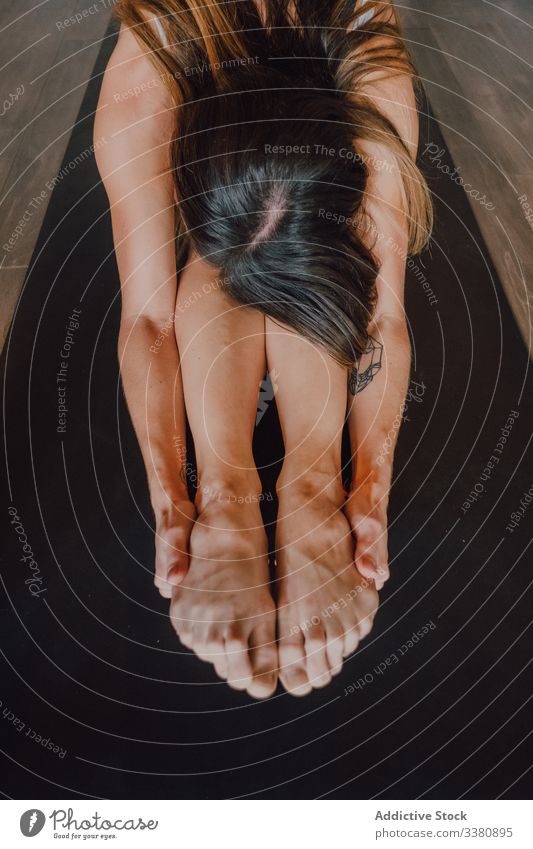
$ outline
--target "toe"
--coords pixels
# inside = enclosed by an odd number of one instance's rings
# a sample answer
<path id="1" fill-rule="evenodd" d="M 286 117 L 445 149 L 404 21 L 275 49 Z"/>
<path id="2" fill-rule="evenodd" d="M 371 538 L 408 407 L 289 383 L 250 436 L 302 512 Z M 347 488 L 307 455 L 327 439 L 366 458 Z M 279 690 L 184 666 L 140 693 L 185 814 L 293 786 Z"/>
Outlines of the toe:
<path id="1" fill-rule="evenodd" d="M 340 673 L 343 663 L 344 641 L 344 633 L 340 622 L 336 619 L 327 620 L 326 627 L 326 638 L 327 642 L 326 649 L 326 655 L 330 671 L 332 675 L 336 675 Z"/>
<path id="2" fill-rule="evenodd" d="M 306 661 L 303 633 L 299 630 L 298 633 L 289 635 L 285 637 L 280 636 L 279 651 L 279 658 L 280 670 L 279 677 L 286 691 L 295 696 L 300 696 L 307 695 L 312 689 L 306 671 Z"/>
<path id="3" fill-rule="evenodd" d="M 249 643 L 253 673 L 253 679 L 248 689 L 249 694 L 255 698 L 265 698 L 271 696 L 276 689 L 278 676 L 277 669 L 278 661 L 275 640 L 274 623 L 257 626 L 252 633 Z"/>
<path id="4" fill-rule="evenodd" d="M 193 649 L 193 644 L 192 633 L 191 629 L 187 628 L 179 629 L 178 635 L 180 642 L 187 648 L 191 650 Z"/>
<path id="5" fill-rule="evenodd" d="M 227 681 L 228 671 L 227 657 L 225 649 L 224 640 L 221 634 L 217 631 L 210 630 L 207 635 L 205 647 L 205 660 L 211 663 L 214 667 L 215 671 L 219 678 Z"/>
<path id="6" fill-rule="evenodd" d="M 191 637 L 191 648 L 200 659 L 205 662 L 211 662 L 211 657 L 207 652 L 207 637 L 208 627 L 207 623 L 201 622 L 194 622 L 191 627 L 192 634 Z"/>
<path id="7" fill-rule="evenodd" d="M 187 618 L 182 618 L 182 610 L 181 606 L 175 597 L 171 602 L 169 610 L 169 616 L 170 622 L 180 641 L 188 648 L 192 648 L 192 635 L 193 623 Z"/>
<path id="8" fill-rule="evenodd" d="M 344 635 L 344 649 L 343 654 L 345 658 L 352 654 L 356 650 L 359 643 L 359 631 L 356 623 L 351 622 L 346 628 Z"/>
<path id="9" fill-rule="evenodd" d="M 358 626 L 360 639 L 364 639 L 371 632 L 373 625 L 373 621 L 372 616 L 368 615 L 361 619 Z"/>
<path id="10" fill-rule="evenodd" d="M 240 631 L 232 630 L 230 634 L 226 637 L 225 647 L 228 671 L 228 684 L 235 689 L 240 690 L 246 690 L 250 686 L 253 679 L 253 674 L 252 665 L 249 653 L 248 641 L 244 634 Z"/>
<path id="11" fill-rule="evenodd" d="M 307 667 L 307 672 L 310 684 L 317 689 L 325 686 L 331 682 L 331 675 L 326 652 L 326 637 L 324 629 L 322 625 L 317 625 L 308 630 L 305 637 L 305 647 Z"/>
<path id="12" fill-rule="evenodd" d="M 294 696 L 301 697 L 309 694 L 313 690 L 304 667 L 301 667 L 292 667 L 284 671 L 283 678 L 280 673 L 280 679 L 288 693 Z"/>

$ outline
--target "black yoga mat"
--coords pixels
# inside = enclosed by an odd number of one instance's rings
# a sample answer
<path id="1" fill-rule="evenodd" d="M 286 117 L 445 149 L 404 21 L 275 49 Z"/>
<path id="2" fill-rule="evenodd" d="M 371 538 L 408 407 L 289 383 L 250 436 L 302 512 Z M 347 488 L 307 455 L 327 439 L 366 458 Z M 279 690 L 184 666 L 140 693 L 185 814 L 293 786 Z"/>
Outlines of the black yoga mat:
<path id="1" fill-rule="evenodd" d="M 142 462 L 120 388 L 116 348 L 119 314 L 119 287 L 107 202 L 90 149 L 92 122 L 102 75 L 115 36 L 105 40 L 57 181 L 2 358 L 5 484 L 1 510 L 4 529 L 1 632 L 2 792 L 16 798 L 369 797 L 400 798 L 523 798 L 531 795 L 531 651 L 532 569 L 528 543 L 533 513 L 530 439 L 532 408 L 528 358 L 463 190 L 423 152 L 428 144 L 446 148 L 432 114 L 422 115 L 421 157 L 436 201 L 437 226 L 431 251 L 409 265 L 407 303 L 414 352 L 412 382 L 397 452 L 390 516 L 391 580 L 383 591 L 374 630 L 332 685 L 299 701 L 279 690 L 271 699 L 260 704 L 218 682 L 211 668 L 180 647 L 168 622 L 167 604 L 152 588 L 153 530 Z M 265 402 L 254 449 L 267 492 L 272 492 L 282 450 L 275 404 Z M 264 500 L 265 516 L 271 532 L 276 503 Z M 455 167 L 444 150 L 440 164 Z"/>

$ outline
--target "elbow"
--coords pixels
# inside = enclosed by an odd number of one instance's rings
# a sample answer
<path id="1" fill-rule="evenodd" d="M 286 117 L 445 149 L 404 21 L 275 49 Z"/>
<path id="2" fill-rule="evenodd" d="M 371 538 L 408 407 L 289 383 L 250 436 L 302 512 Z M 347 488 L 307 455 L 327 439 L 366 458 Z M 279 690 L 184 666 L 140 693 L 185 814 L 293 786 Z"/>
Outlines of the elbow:
<path id="1" fill-rule="evenodd" d="M 389 363 L 394 362 L 401 363 L 406 368 L 411 358 L 411 342 L 407 322 L 404 314 L 381 314 L 375 316 L 369 325 L 368 333 L 383 346 L 384 356 Z"/>
<path id="2" fill-rule="evenodd" d="M 371 321 L 368 328 L 369 335 L 384 339 L 389 338 L 405 339 L 409 344 L 409 334 L 406 317 L 403 311 L 399 312 L 376 312 Z"/>
<path id="3" fill-rule="evenodd" d="M 159 353 L 164 344 L 175 343 L 174 314 L 168 315 L 150 315 L 141 314 L 121 316 L 118 343 L 119 358 L 121 361 L 129 348 L 133 348 L 137 351 L 144 350 L 147 355 Z"/>

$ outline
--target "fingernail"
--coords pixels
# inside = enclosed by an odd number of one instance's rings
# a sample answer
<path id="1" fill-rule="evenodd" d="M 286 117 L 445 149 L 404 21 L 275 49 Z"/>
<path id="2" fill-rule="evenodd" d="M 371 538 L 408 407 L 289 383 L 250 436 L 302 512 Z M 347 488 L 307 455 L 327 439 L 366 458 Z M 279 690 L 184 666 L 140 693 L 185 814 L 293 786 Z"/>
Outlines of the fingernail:
<path id="1" fill-rule="evenodd" d="M 182 579 L 184 572 L 183 568 L 180 566 L 174 566 L 167 572 L 167 581 L 170 582 L 175 581 L 173 582 L 178 582 Z"/>
<path id="2" fill-rule="evenodd" d="M 377 564 L 373 557 L 368 554 L 364 556 L 365 559 L 368 563 L 369 568 L 373 570 L 375 572 L 377 572 Z"/>

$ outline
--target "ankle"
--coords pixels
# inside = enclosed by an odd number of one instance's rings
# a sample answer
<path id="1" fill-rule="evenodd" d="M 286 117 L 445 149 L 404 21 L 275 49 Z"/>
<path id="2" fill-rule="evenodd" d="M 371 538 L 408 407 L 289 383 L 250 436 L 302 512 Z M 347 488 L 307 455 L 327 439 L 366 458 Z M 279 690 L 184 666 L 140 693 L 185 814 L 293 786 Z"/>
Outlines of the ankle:
<path id="1" fill-rule="evenodd" d="M 307 469 L 302 473 L 284 466 L 277 481 L 276 488 L 279 500 L 284 501 L 295 499 L 299 502 L 308 502 L 317 499 L 326 499 L 339 508 L 343 505 L 345 498 L 340 470 L 312 469 Z"/>
<path id="2" fill-rule="evenodd" d="M 223 505 L 259 503 L 261 499 L 262 491 L 261 481 L 256 470 L 215 472 L 205 471 L 199 476 L 199 483 L 196 495 L 195 502 L 200 513 L 206 509 L 215 505 L 225 506 Z"/>

